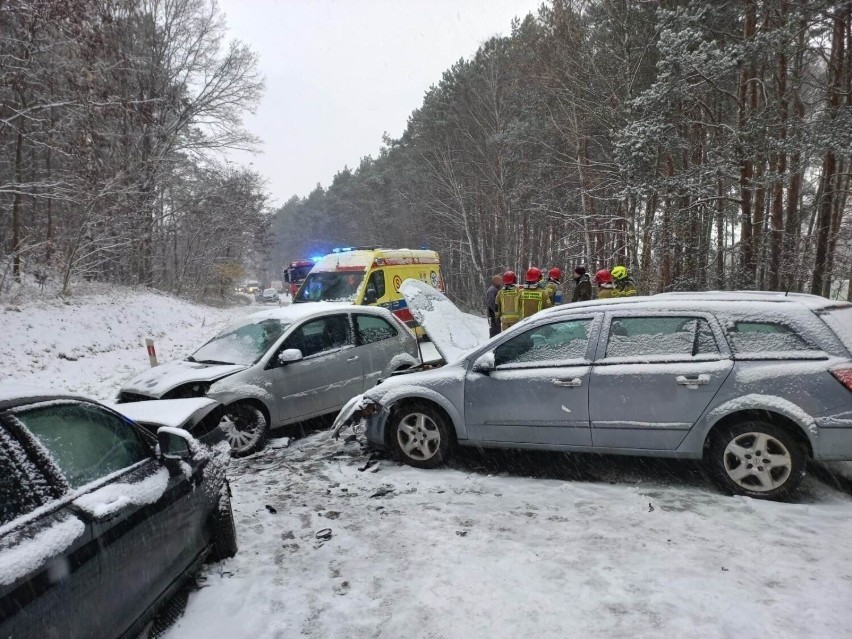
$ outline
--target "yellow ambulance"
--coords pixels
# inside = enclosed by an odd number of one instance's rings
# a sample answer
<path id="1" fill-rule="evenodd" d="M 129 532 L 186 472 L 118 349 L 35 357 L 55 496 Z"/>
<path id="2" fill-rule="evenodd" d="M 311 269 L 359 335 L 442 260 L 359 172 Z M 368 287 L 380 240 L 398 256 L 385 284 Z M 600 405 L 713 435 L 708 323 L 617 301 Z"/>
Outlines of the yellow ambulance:
<path id="1" fill-rule="evenodd" d="M 415 328 L 415 322 L 399 289 L 404 280 L 411 278 L 425 282 L 443 292 L 444 286 L 437 252 L 429 250 L 389 249 L 370 247 L 354 247 L 335 250 L 317 261 L 293 298 L 294 303 L 325 301 L 349 302 L 360 305 L 380 305 L 386 307 L 411 328 Z M 422 330 L 417 327 L 417 334 L 422 337 Z"/>

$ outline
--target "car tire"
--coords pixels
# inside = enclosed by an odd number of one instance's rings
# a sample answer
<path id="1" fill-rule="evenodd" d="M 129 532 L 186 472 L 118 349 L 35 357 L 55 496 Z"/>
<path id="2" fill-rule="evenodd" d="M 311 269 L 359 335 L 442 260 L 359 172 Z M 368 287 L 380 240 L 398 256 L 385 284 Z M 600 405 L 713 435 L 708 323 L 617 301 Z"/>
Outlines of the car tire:
<path id="1" fill-rule="evenodd" d="M 454 441 L 453 432 L 444 415 L 432 405 L 427 402 L 406 402 L 398 407 L 392 414 L 389 432 L 390 448 L 394 457 L 409 465 L 420 468 L 436 468 L 449 459 Z"/>
<path id="2" fill-rule="evenodd" d="M 231 447 L 231 456 L 236 457 L 244 457 L 262 449 L 265 445 L 268 433 L 268 421 L 263 411 L 253 404 L 243 402 L 233 404 L 225 408 L 219 424 L 225 434 L 226 439 Z"/>
<path id="3" fill-rule="evenodd" d="M 743 495 L 760 499 L 775 500 L 784 499 L 796 491 L 805 475 L 806 455 L 800 444 L 787 430 L 763 421 L 747 421 L 725 428 L 712 437 L 706 459 L 709 473 L 723 491 L 729 494 Z"/>
<path id="4" fill-rule="evenodd" d="M 238 550 L 237 539 L 230 495 L 230 488 L 226 481 L 223 486 L 216 509 L 211 515 L 210 524 L 211 550 L 206 559 L 210 562 L 220 561 L 234 556 Z"/>

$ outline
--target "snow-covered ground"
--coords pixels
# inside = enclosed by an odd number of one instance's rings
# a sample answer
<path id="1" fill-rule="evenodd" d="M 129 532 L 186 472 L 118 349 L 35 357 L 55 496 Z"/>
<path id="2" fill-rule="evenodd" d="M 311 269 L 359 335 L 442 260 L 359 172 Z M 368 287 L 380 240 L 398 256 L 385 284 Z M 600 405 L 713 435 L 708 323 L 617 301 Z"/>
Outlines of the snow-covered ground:
<path id="1" fill-rule="evenodd" d="M 204 568 L 183 617 L 169 630 L 168 637 L 516 637 L 656 637 L 660 636 L 727 637 L 756 634 L 778 637 L 848 637 L 852 621 L 852 546 L 848 543 L 852 510 L 852 479 L 837 482 L 809 477 L 792 503 L 771 503 L 719 495 L 691 463 L 577 455 L 463 451 L 449 468 L 426 472 L 383 460 L 369 468 L 357 441 L 330 441 L 325 432 L 316 432 L 284 448 L 284 440 L 271 440 L 268 450 L 232 463 L 230 473 L 240 551 L 236 557 Z M 126 290 L 63 301 L 31 301 L 1 308 L 0 378 L 61 387 L 111 400 L 122 381 L 149 366 L 143 338 L 155 338 L 161 362 L 187 355 L 231 319 L 260 307 L 221 310 L 192 304 L 159 294 Z"/>
<path id="2" fill-rule="evenodd" d="M 0 323 L 3 333 L 0 343 L 0 380 L 12 380 L 20 383 L 47 386 L 85 394 L 103 400 L 112 400 L 122 382 L 150 367 L 144 339 L 153 338 L 159 361 L 164 362 L 185 357 L 220 330 L 235 317 L 256 309 L 252 307 L 221 309 L 194 304 L 160 293 L 119 288 L 106 293 L 47 300 L 36 298 L 0 307 Z"/>
<path id="3" fill-rule="evenodd" d="M 449 469 L 425 471 L 384 461 L 362 472 L 366 459 L 356 443 L 342 444 L 319 431 L 286 449 L 272 449 L 232 464 L 230 472 L 240 549 L 235 558 L 206 568 L 200 589 L 190 596 L 185 616 L 169 631 L 168 638 L 263 637 L 733 637 L 756 634 L 778 637 L 847 637 L 852 620 L 852 546 L 848 543 L 852 502 L 850 495 L 809 477 L 793 504 L 724 497 L 704 482 L 693 464 L 544 454 L 466 453 Z"/>

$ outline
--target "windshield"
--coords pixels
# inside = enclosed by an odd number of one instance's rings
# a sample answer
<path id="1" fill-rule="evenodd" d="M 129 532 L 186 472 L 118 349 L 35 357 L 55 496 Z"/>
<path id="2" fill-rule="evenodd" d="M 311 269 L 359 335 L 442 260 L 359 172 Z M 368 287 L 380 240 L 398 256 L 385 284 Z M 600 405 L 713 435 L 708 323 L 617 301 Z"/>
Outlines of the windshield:
<path id="1" fill-rule="evenodd" d="M 363 279 L 363 272 L 350 272 L 327 272 L 311 273 L 306 279 L 296 296 L 294 302 L 340 301 L 347 302 L 354 302 L 357 291 Z"/>
<path id="2" fill-rule="evenodd" d="M 290 325 L 278 319 L 267 319 L 262 321 L 228 329 L 212 339 L 199 349 L 188 359 L 193 362 L 216 364 L 236 364 L 251 365 L 258 361 L 274 344 Z"/>
<path id="3" fill-rule="evenodd" d="M 301 283 L 306 277 L 313 267 L 312 265 L 308 265 L 304 266 L 294 267 L 290 269 L 290 282 Z"/>

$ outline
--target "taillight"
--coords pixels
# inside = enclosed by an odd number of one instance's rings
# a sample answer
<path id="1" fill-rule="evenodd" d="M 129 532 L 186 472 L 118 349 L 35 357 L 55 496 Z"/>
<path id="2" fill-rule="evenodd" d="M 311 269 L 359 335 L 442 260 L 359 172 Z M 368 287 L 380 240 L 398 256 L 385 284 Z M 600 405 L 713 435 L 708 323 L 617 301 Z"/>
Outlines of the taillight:
<path id="1" fill-rule="evenodd" d="M 830 370 L 831 374 L 842 384 L 849 390 L 852 391 L 852 367 L 838 367 Z"/>

